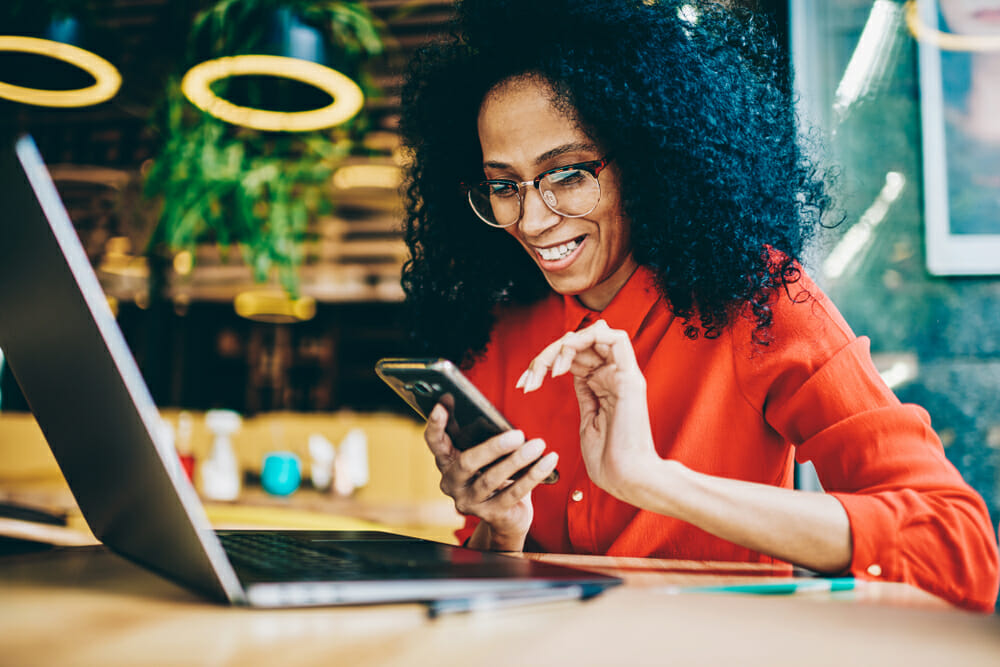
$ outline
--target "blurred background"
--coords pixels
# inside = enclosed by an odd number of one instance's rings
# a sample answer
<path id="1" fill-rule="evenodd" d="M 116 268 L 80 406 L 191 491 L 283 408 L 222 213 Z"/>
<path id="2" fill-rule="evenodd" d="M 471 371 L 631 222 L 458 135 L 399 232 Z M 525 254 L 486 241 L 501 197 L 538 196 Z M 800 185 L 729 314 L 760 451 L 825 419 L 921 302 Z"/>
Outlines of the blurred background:
<path id="1" fill-rule="evenodd" d="M 269 425 L 244 461 L 259 470 L 260 454 L 278 445 L 304 452 L 306 435 L 326 429 L 311 419 L 388 414 L 419 427 L 371 371 L 377 358 L 405 353 L 399 272 L 406 255 L 401 233 L 400 172 L 407 159 L 398 141 L 399 93 L 404 66 L 416 47 L 447 32 L 452 6 L 444 0 L 103 0 L 7 0 L 0 9 L 0 35 L 43 38 L 96 53 L 120 75 L 120 84 L 106 100 L 69 100 L 76 106 L 46 106 L 41 98 L 0 98 L 0 136 L 30 132 L 38 144 L 156 401 L 170 415 L 225 409 Z M 928 54 L 968 74 L 972 55 L 1000 54 L 1000 26 L 970 41 L 945 24 L 939 3 L 886 0 L 748 0 L 740 2 L 769 16 L 791 72 L 805 135 L 833 174 L 838 207 L 807 265 L 859 334 L 870 336 L 878 367 L 901 399 L 926 406 L 954 464 L 987 501 L 996 523 L 1000 496 L 1000 266 L 928 270 L 928 231 L 940 222 L 927 216 L 926 167 L 975 146 L 984 147 L 981 172 L 1000 174 L 999 152 L 973 134 L 934 153 L 928 151 Z M 0 83 L 51 92 L 92 88 L 105 73 L 34 47 L 0 49 Z M 22 447 L 1 428 L 27 409 L 13 378 L 0 360 L 0 450 Z M 244 72 L 222 59 L 253 53 L 301 60 L 301 73 Z M 199 83 L 203 96 L 231 103 L 198 109 L 184 76 L 210 60 L 225 66 Z M 995 243 L 1000 222 L 987 207 L 977 239 Z M 382 450 L 391 458 L 401 450 L 369 438 L 374 484 Z M 406 492 L 435 499 L 433 470 Z M 302 431 L 300 440 L 274 436 L 274 415 L 283 415 L 286 433 Z M 413 467 L 431 463 L 415 443 Z M 343 104 L 358 92 L 363 98 L 355 114 Z M 345 433 L 340 424 L 325 431 L 334 442 Z M 194 449 L 208 457 L 208 437 Z M 330 123 L 330 110 L 349 116 Z M 268 111 L 261 125 L 251 110 Z M 350 80 L 323 75 L 328 67 Z M 800 486 L 815 484 L 803 470 Z M 959 34 L 957 43 L 934 37 Z"/>
<path id="2" fill-rule="evenodd" d="M 121 325 L 158 403 L 197 409 L 223 407 L 249 413 L 278 409 L 315 410 L 395 408 L 395 400 L 371 373 L 375 359 L 397 349 L 403 337 L 394 323 L 400 302 L 399 269 L 406 253 L 400 233 L 398 103 L 402 69 L 413 48 L 443 31 L 450 15 L 449 2 L 376 1 L 364 3 L 251 0 L 212 2 L 181 0 L 48 1 L 5 4 L 0 11 L 0 26 L 17 25 L 43 33 L 56 17 L 75 16 L 79 44 L 96 51 L 122 73 L 121 89 L 108 101 L 84 107 L 56 108 L 0 100 L 3 126 L 34 135 L 108 295 L 116 300 Z M 226 122 L 198 110 L 179 89 L 182 76 L 198 62 L 249 53 L 292 56 L 340 70 L 365 91 L 362 111 L 337 127 L 294 132 L 263 131 Z M 212 89 L 237 105 L 297 115 L 329 105 L 331 96 L 311 83 L 247 74 L 216 82 Z M 94 81 L 79 68 L 49 57 L 0 52 L 0 80 L 23 86 L 73 90 Z M 315 305 L 293 313 L 288 303 L 249 299 L 250 318 L 238 316 L 233 305 L 239 295 L 254 296 L 264 288 L 288 288 L 293 295 L 313 298 Z M 5 375 L 3 410 L 17 407 L 16 390 Z"/>

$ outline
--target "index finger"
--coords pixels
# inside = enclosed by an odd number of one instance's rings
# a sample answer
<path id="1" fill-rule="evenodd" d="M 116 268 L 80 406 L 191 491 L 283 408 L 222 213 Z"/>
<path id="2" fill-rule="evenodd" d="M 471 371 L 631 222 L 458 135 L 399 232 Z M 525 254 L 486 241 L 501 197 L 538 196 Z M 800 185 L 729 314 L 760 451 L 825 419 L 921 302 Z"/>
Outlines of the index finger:
<path id="1" fill-rule="evenodd" d="M 532 360 L 527 371 L 520 378 L 516 386 L 524 389 L 525 393 L 532 391 L 540 387 L 547 371 L 551 368 L 554 377 L 567 371 L 574 366 L 590 371 L 609 363 L 629 372 L 638 371 L 638 363 L 627 332 L 610 328 L 604 320 L 600 320 L 580 331 L 567 333 L 548 346 Z M 573 372 L 579 374 L 578 369 Z"/>
<path id="2" fill-rule="evenodd" d="M 458 454 L 445 430 L 448 417 L 448 411 L 443 404 L 437 403 L 429 414 L 424 432 L 424 439 L 436 459 L 449 458 Z"/>
<path id="3" fill-rule="evenodd" d="M 578 354 L 589 346 L 580 343 L 578 332 L 568 332 L 546 347 L 530 362 L 529 366 L 516 383 L 516 388 L 524 388 L 525 392 L 530 391 L 538 386 L 541 380 L 550 369 L 555 369 L 560 357 L 568 357 L 569 362 Z M 566 366 L 565 362 L 561 365 Z"/>

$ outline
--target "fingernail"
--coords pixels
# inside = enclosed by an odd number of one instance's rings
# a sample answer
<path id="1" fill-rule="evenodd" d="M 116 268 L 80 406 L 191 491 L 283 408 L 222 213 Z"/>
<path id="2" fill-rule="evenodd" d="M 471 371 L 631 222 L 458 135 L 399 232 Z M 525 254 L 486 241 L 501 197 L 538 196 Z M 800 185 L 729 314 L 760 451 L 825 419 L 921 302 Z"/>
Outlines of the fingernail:
<path id="1" fill-rule="evenodd" d="M 526 456 L 531 459 L 535 459 L 544 451 L 545 447 L 544 443 L 539 440 L 533 440 L 526 443 L 522 448 Z"/>
<path id="2" fill-rule="evenodd" d="M 524 393 L 527 393 L 535 389 L 535 375 L 530 369 L 525 372 L 524 378 L 523 389 Z"/>
<path id="3" fill-rule="evenodd" d="M 517 381 L 515 387 L 520 388 L 524 385 L 530 373 L 530 370 L 526 370 L 520 377 Z"/>
<path id="4" fill-rule="evenodd" d="M 553 366 L 552 375 L 554 377 L 561 375 L 568 371 L 571 365 L 571 359 L 566 355 L 560 354 Z"/>
<path id="5" fill-rule="evenodd" d="M 541 464 L 546 466 L 550 465 L 554 468 L 558 461 L 559 455 L 555 452 L 550 452 L 540 459 Z"/>
<path id="6" fill-rule="evenodd" d="M 524 442 L 524 435 L 522 431 L 518 429 L 515 429 L 504 432 L 503 436 L 505 444 L 514 445 L 519 445 Z"/>

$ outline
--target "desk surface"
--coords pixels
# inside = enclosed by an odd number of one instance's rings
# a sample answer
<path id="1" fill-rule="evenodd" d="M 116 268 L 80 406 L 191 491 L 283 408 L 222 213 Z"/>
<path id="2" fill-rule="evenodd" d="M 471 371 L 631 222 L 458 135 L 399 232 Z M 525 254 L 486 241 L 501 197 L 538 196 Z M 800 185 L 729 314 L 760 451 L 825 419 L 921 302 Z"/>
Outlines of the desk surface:
<path id="1" fill-rule="evenodd" d="M 778 596 L 705 593 L 671 594 L 665 585 L 728 582 L 749 572 L 680 561 L 631 562 L 597 558 L 556 558 L 579 566 L 618 570 L 628 583 L 587 602 L 565 602 L 429 619 L 424 607 L 414 604 L 342 608 L 273 610 L 233 609 L 206 602 L 98 547 L 65 548 L 40 554 L 0 558 L 0 663 L 15 665 L 423 665 L 489 665 L 752 664 L 1000 665 L 1000 616 L 961 612 L 924 593 L 898 584 L 869 584 L 851 592 Z"/>

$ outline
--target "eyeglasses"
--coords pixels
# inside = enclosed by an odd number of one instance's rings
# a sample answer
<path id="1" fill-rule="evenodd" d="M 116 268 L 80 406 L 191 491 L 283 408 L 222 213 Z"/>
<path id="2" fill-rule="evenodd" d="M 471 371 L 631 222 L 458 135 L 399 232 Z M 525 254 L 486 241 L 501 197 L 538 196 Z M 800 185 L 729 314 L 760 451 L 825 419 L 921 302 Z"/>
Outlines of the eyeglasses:
<path id="1" fill-rule="evenodd" d="M 533 180 L 521 182 L 505 179 L 490 179 L 471 186 L 463 186 L 467 191 L 468 200 L 475 214 L 488 225 L 503 228 L 517 223 L 523 217 L 524 205 L 523 187 L 532 186 L 539 191 L 542 200 L 551 211 L 563 217 L 582 217 L 593 211 L 600 201 L 601 191 L 598 177 L 613 158 L 609 156 L 601 159 L 567 165 L 547 170 L 536 176 Z"/>

